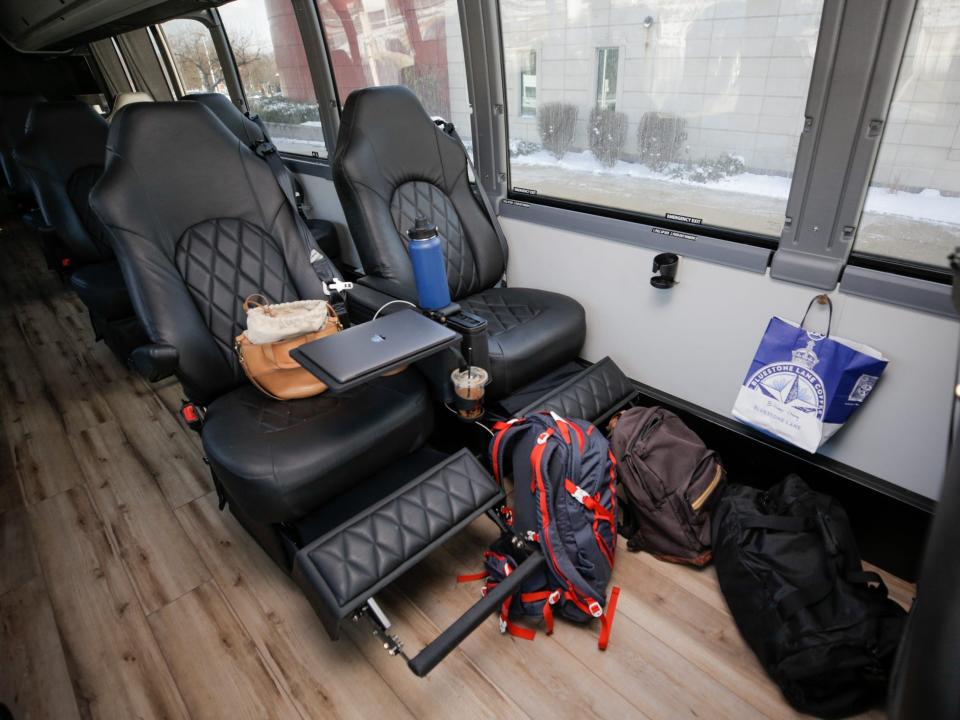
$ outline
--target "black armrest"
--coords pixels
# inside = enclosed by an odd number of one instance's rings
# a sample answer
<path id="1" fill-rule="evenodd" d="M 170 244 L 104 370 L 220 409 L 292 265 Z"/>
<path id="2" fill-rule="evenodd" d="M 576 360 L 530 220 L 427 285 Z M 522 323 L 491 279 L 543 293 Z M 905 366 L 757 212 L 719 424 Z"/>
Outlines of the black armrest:
<path id="1" fill-rule="evenodd" d="M 358 284 L 376 291 L 392 299 L 399 299 L 406 300 L 415 304 L 419 301 L 415 290 L 409 290 L 394 282 L 381 278 L 369 275 L 366 275 L 358 280 Z"/>
<path id="2" fill-rule="evenodd" d="M 155 382 L 174 373 L 178 367 L 179 357 L 178 351 L 175 347 L 164 344 L 148 344 L 135 348 L 130 356 L 133 367 L 142 377 L 151 382 Z"/>
<path id="3" fill-rule="evenodd" d="M 375 313 L 386 304 L 397 299 L 378 290 L 365 285 L 362 278 L 354 283 L 354 287 L 346 293 L 346 301 L 348 313 L 353 323 L 361 323 L 371 320 Z M 410 307 L 402 303 L 396 303 L 383 310 L 384 315 Z"/>

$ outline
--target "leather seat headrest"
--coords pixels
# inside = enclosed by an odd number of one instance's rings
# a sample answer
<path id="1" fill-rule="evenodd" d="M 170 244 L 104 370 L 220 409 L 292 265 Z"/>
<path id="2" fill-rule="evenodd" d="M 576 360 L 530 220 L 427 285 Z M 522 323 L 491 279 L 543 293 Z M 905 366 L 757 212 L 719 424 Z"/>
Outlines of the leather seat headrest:
<path id="1" fill-rule="evenodd" d="M 154 102 L 154 98 L 147 92 L 124 92 L 118 94 L 114 102 L 113 107 L 110 113 L 107 117 L 107 122 L 112 122 L 120 110 L 132 104 L 150 102 Z"/>
<path id="2" fill-rule="evenodd" d="M 157 153 L 168 154 L 171 146 L 182 145 L 186 157 L 190 157 L 190 148 L 199 149 L 213 143 L 214 147 L 235 146 L 237 138 L 202 104 L 190 102 L 155 102 L 130 105 L 111 123 L 107 147 L 108 153 L 118 154 L 129 160 L 139 158 L 161 161 Z M 168 159 L 158 170 L 169 164 Z"/>
<path id="3" fill-rule="evenodd" d="M 343 109 L 342 126 L 349 128 L 358 126 L 363 127 L 363 137 L 378 146 L 395 143 L 398 138 L 402 139 L 400 144 L 415 151 L 420 149 L 420 143 L 429 142 L 433 146 L 436 129 L 431 119 L 415 94 L 407 86 L 392 86 L 370 87 L 355 90 L 349 94 Z"/>
<path id="4" fill-rule="evenodd" d="M 260 127 L 241 112 L 228 97 L 220 93 L 193 93 L 185 95 L 182 99 L 199 103 L 203 105 L 209 110 L 235 135 L 246 145 L 251 146 L 268 139 L 264 135 Z"/>

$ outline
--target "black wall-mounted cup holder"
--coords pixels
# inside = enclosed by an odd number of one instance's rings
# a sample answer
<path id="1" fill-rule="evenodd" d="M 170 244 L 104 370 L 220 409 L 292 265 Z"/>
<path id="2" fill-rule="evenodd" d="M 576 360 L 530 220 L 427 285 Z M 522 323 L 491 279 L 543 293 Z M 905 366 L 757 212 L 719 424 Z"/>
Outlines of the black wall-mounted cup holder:
<path id="1" fill-rule="evenodd" d="M 662 253 L 654 256 L 652 272 L 659 273 L 650 278 L 650 284 L 657 289 L 669 289 L 677 284 L 676 277 L 680 260 L 679 255 L 672 253 Z"/>

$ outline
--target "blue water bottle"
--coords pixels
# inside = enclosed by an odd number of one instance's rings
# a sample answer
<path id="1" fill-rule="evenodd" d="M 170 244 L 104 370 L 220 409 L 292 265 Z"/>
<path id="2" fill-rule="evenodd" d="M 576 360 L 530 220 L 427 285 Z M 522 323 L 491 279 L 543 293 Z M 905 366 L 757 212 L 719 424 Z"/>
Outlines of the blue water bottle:
<path id="1" fill-rule="evenodd" d="M 422 215 L 417 215 L 415 226 L 407 231 L 409 242 L 408 249 L 414 272 L 420 307 L 426 310 L 438 310 L 451 304 L 442 243 L 436 226 Z"/>

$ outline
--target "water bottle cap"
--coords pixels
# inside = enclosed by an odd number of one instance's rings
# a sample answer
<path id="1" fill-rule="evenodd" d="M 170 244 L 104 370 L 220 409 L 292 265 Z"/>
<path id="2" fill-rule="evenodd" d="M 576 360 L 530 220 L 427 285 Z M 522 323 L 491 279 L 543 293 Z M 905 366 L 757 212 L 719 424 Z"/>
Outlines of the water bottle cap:
<path id="1" fill-rule="evenodd" d="M 407 231 L 408 236 L 410 240 L 426 240 L 438 234 L 438 230 L 437 226 L 420 213 L 415 220 L 415 226 Z"/>

